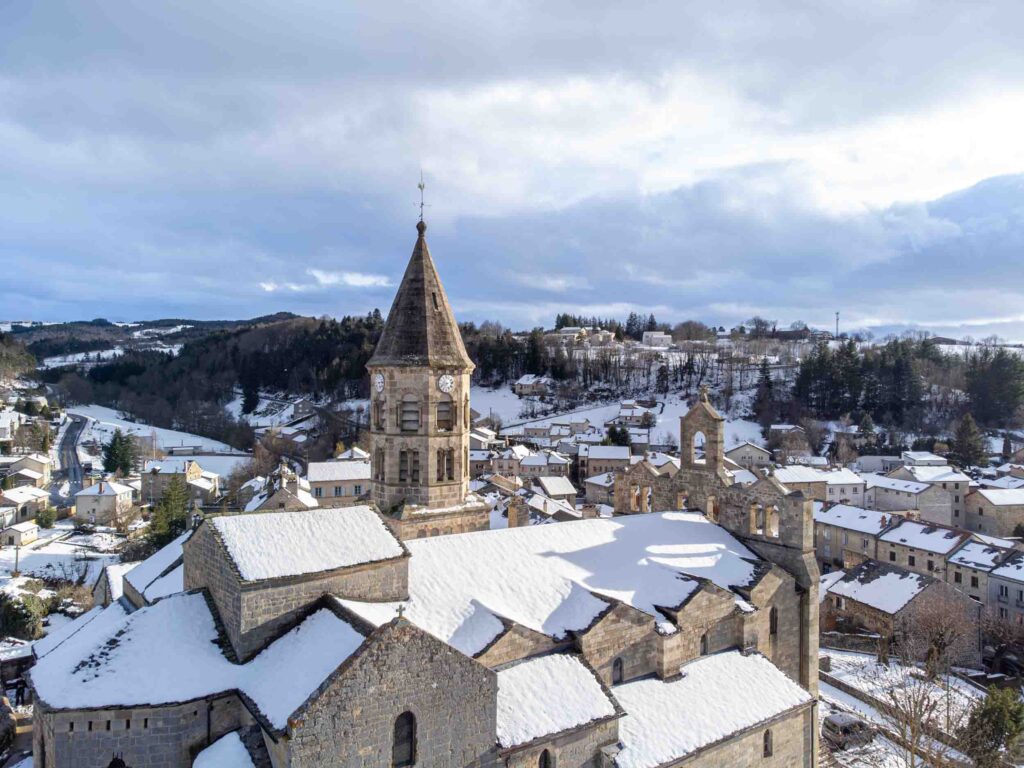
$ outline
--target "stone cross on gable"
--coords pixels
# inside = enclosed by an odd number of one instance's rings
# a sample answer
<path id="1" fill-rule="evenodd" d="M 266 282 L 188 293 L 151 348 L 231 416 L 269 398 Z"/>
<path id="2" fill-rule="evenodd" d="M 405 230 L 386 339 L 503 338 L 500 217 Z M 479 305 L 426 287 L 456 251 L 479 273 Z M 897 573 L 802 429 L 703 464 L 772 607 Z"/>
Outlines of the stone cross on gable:
<path id="1" fill-rule="evenodd" d="M 709 401 L 709 393 L 707 385 L 702 385 L 699 390 L 699 398 L 701 402 L 708 403 Z"/>
<path id="2" fill-rule="evenodd" d="M 404 603 L 398 605 L 397 611 L 397 615 L 399 619 L 403 618 L 404 616 L 405 607 Z"/>

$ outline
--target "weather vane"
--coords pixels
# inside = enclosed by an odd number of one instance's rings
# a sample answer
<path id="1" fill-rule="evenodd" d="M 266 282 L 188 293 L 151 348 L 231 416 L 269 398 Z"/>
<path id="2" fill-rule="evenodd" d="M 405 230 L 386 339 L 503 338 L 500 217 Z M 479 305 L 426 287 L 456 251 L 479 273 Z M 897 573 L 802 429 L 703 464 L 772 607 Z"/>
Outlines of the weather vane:
<path id="1" fill-rule="evenodd" d="M 420 192 L 420 203 L 419 201 L 420 215 L 419 219 L 421 223 L 424 221 L 424 210 L 425 206 L 424 197 L 425 183 L 423 178 L 423 174 L 421 169 L 419 185 L 417 185 Z"/>

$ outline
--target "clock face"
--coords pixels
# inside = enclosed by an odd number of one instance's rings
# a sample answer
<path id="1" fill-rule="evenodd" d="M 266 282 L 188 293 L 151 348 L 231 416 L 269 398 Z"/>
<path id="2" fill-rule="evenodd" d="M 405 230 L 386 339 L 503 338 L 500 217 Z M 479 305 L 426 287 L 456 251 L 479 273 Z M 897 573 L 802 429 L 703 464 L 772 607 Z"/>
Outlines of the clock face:
<path id="1" fill-rule="evenodd" d="M 447 394 L 453 390 L 455 382 L 454 377 L 448 374 L 443 374 L 438 379 L 438 388 L 443 392 Z"/>
<path id="2" fill-rule="evenodd" d="M 383 391 L 385 384 L 385 380 L 383 374 L 379 372 L 374 375 L 373 379 L 373 383 L 376 390 L 379 393 Z"/>

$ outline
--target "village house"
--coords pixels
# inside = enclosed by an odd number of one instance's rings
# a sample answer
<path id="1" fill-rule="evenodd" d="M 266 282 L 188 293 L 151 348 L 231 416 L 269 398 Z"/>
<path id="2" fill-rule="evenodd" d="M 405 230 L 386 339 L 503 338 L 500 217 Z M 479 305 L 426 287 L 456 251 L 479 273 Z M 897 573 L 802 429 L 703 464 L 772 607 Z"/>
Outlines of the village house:
<path id="1" fill-rule="evenodd" d="M 1016 625 L 1024 625 L 1024 552 L 1014 552 L 999 564 L 988 572 L 988 589 L 987 604 L 990 608 L 996 605 L 996 615 L 1001 619 Z"/>
<path id="2" fill-rule="evenodd" d="M 470 469 L 470 477 L 476 479 L 494 471 L 494 463 L 499 455 L 497 451 L 482 449 L 471 449 L 469 453 Z"/>
<path id="3" fill-rule="evenodd" d="M 4 544 L 8 546 L 22 547 L 35 542 L 38 538 L 39 527 L 34 521 L 24 521 L 10 526 L 3 530 L 2 535 Z"/>
<path id="4" fill-rule="evenodd" d="M 1024 528 L 1024 489 L 1003 489 L 981 488 L 970 493 L 966 498 L 964 527 L 969 530 L 1001 537 L 1020 536 Z"/>
<path id="5" fill-rule="evenodd" d="M 814 451 L 810 443 L 806 430 L 801 426 L 789 424 L 774 424 L 769 426 L 768 437 L 769 447 L 775 450 L 780 459 L 793 456 L 808 456 L 813 455 Z"/>
<path id="6" fill-rule="evenodd" d="M 651 471 L 654 504 L 663 512 L 486 530 L 491 510 L 468 491 L 467 461 L 436 452 L 468 448 L 468 435 L 448 419 L 446 393 L 467 414 L 470 371 L 420 225 L 416 247 L 371 363 L 372 408 L 383 420 L 371 427 L 374 507 L 210 516 L 181 538 L 181 566 L 162 550 L 125 575 L 125 597 L 142 589 L 147 604 L 128 614 L 120 601 L 80 619 L 84 626 L 38 660 L 32 671 L 34 764 L 48 768 L 107 765 L 115 752 L 131 768 L 187 768 L 231 746 L 253 765 L 292 768 L 420 765 L 431 768 L 663 768 L 667 766 L 785 768 L 817 764 L 818 583 L 810 502 L 767 478 L 753 488 L 734 487 L 722 470 L 723 420 L 703 398 L 681 423 L 682 467 L 673 477 Z M 700 428 L 711 444 L 705 462 L 695 463 L 691 431 Z M 151 601 L 147 595 L 157 584 L 176 585 L 180 566 L 180 590 Z M 759 520 L 749 516 L 755 499 L 766 506 Z M 421 454 L 415 476 L 410 451 Z"/>
<path id="7" fill-rule="evenodd" d="M 536 479 L 535 484 L 546 497 L 564 502 L 574 508 L 576 504 L 577 490 L 566 476 L 541 476 Z"/>
<path id="8" fill-rule="evenodd" d="M 75 493 L 76 518 L 82 521 L 97 525 L 108 526 L 118 526 L 127 523 L 134 510 L 133 501 L 133 489 L 129 486 L 107 480 L 102 480 Z"/>
<path id="9" fill-rule="evenodd" d="M 865 487 L 865 481 L 851 470 L 843 468 L 839 469 L 825 470 L 804 466 L 792 465 L 772 470 L 773 475 L 790 490 L 799 491 L 809 498 L 825 502 L 851 504 L 862 507 Z"/>
<path id="10" fill-rule="evenodd" d="M 549 450 L 543 450 L 525 457 L 519 463 L 519 474 L 525 478 L 539 478 L 543 476 L 556 476 L 567 477 L 571 467 L 571 459 L 555 451 Z"/>
<path id="11" fill-rule="evenodd" d="M 945 458 L 933 453 L 925 451 L 905 451 L 901 453 L 901 460 L 905 466 L 914 466 L 921 467 L 925 466 L 940 467 L 946 466 L 948 462 Z"/>
<path id="12" fill-rule="evenodd" d="M 519 476 L 521 473 L 521 464 L 522 460 L 533 455 L 533 452 L 525 446 L 521 445 L 513 445 L 499 452 L 493 460 L 492 469 L 494 473 L 509 477 Z"/>
<path id="13" fill-rule="evenodd" d="M 964 514 L 966 497 L 970 487 L 970 478 L 965 474 L 945 464 L 940 465 L 929 463 L 918 464 L 914 463 L 900 467 L 890 472 L 889 477 L 933 485 L 952 494 L 952 503 L 953 525 L 960 527 L 966 527 Z M 921 452 L 904 452 L 904 459 L 909 455 L 920 456 L 919 461 L 930 462 L 939 457 Z"/>
<path id="14" fill-rule="evenodd" d="M 52 462 L 49 456 L 39 453 L 32 453 L 18 457 L 9 467 L 7 476 L 13 479 L 15 485 L 29 485 L 39 488 L 48 487 L 52 480 L 51 474 Z"/>
<path id="15" fill-rule="evenodd" d="M 615 417 L 607 422 L 606 426 L 615 425 L 631 427 L 643 427 L 648 428 L 657 424 L 657 417 L 654 410 L 640 405 L 634 400 L 625 400 L 620 404 L 620 408 Z"/>
<path id="16" fill-rule="evenodd" d="M 867 559 L 877 559 L 878 537 L 893 524 L 894 515 L 847 505 L 824 506 L 816 503 L 814 514 L 815 526 L 816 554 L 823 571 L 846 568 L 856 565 Z"/>
<path id="17" fill-rule="evenodd" d="M 823 577 L 825 584 L 821 612 L 821 631 L 875 633 L 884 638 L 891 638 L 914 607 L 926 602 L 933 595 L 940 600 L 963 598 L 962 594 L 939 579 L 876 560 L 868 560 L 844 572 L 837 572 L 837 578 Z M 977 609 L 972 614 L 977 618 Z"/>
<path id="18" fill-rule="evenodd" d="M 917 517 L 923 521 L 948 526 L 954 525 L 953 514 L 953 494 L 937 485 L 874 474 L 866 473 L 859 476 L 866 482 L 863 504 L 868 509 L 909 513 L 904 516 Z"/>
<path id="19" fill-rule="evenodd" d="M 197 460 L 167 459 L 146 461 L 140 476 L 141 482 L 140 494 L 142 502 L 151 505 L 158 503 L 163 496 L 168 485 L 176 478 L 185 483 L 191 500 L 201 505 L 213 504 L 220 497 L 220 478 L 216 473 L 204 471 Z"/>
<path id="20" fill-rule="evenodd" d="M 897 525 L 880 534 L 877 550 L 878 559 L 912 571 L 945 579 L 946 559 L 953 551 L 970 538 L 970 534 L 960 530 L 900 518 Z"/>
<path id="21" fill-rule="evenodd" d="M 614 505 L 614 497 L 615 474 L 610 472 L 587 478 L 584 483 L 585 498 L 588 503 L 595 504 L 603 504 Z"/>
<path id="22" fill-rule="evenodd" d="M 948 556 L 945 580 L 977 602 L 993 608 L 1000 602 L 996 599 L 999 595 L 999 590 L 995 590 L 995 594 L 990 594 L 989 583 L 989 574 L 1013 552 L 1012 548 L 997 546 L 991 543 L 973 540 L 968 540 Z"/>
<path id="23" fill-rule="evenodd" d="M 301 477 L 283 461 L 265 480 L 262 487 L 251 497 L 244 507 L 244 512 L 251 512 L 273 510 L 291 512 L 321 507 L 318 499 L 311 491 L 310 482 L 305 478 Z M 324 506 L 343 506 L 338 503 Z"/>
<path id="24" fill-rule="evenodd" d="M 747 470 L 757 470 L 772 465 L 772 454 L 767 449 L 753 443 L 745 441 L 725 452 L 726 457 Z"/>
<path id="25" fill-rule="evenodd" d="M 513 385 L 512 389 L 515 394 L 521 397 L 538 397 L 547 395 L 555 383 L 550 377 L 541 375 L 529 374 L 525 374 L 518 379 Z"/>
<path id="26" fill-rule="evenodd" d="M 627 446 L 601 445 L 582 444 L 579 448 L 577 460 L 579 464 L 579 472 L 581 477 L 588 477 L 627 468 L 631 462 L 631 449 Z"/>
<path id="27" fill-rule="evenodd" d="M 854 463 L 852 468 L 859 473 L 886 474 L 904 465 L 902 459 L 897 456 L 869 455 L 860 455 Z"/>
<path id="28" fill-rule="evenodd" d="M 363 502 L 369 497 L 370 491 L 371 470 L 370 461 L 352 460 L 334 460 L 336 461 L 310 462 L 307 468 L 308 489 L 321 507 L 341 507 Z"/>
<path id="29" fill-rule="evenodd" d="M 0 491 L 0 507 L 6 507 L 13 508 L 16 512 L 17 523 L 35 519 L 38 512 L 49 505 L 50 494 L 46 490 L 32 486 L 23 486 L 16 488 Z"/>
<path id="30" fill-rule="evenodd" d="M 667 348 L 672 346 L 673 340 L 671 334 L 660 331 L 644 331 L 642 335 L 641 344 L 648 347 L 659 348 Z"/>

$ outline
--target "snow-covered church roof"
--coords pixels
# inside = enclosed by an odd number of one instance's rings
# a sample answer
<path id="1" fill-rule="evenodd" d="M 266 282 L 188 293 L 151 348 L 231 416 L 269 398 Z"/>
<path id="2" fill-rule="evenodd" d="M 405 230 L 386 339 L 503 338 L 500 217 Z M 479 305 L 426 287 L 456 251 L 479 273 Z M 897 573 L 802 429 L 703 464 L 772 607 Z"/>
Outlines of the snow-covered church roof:
<path id="1" fill-rule="evenodd" d="M 658 608 L 681 606 L 700 586 L 698 579 L 706 579 L 727 590 L 752 586 L 758 575 L 758 557 L 723 529 L 696 512 L 668 512 L 452 535 L 409 541 L 409 596 L 404 615 L 416 625 L 470 656 L 478 654 L 505 631 L 504 619 L 560 640 L 572 631 L 582 631 L 609 608 L 610 601 L 620 601 L 650 615 L 665 632 L 676 629 Z M 340 599 L 344 606 L 373 624 L 383 624 L 394 616 L 399 603 L 369 603 Z M 751 607 L 738 593 L 735 599 L 742 609 Z"/>

